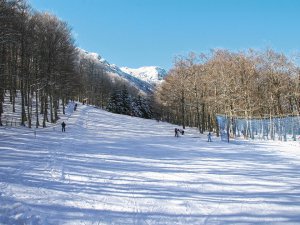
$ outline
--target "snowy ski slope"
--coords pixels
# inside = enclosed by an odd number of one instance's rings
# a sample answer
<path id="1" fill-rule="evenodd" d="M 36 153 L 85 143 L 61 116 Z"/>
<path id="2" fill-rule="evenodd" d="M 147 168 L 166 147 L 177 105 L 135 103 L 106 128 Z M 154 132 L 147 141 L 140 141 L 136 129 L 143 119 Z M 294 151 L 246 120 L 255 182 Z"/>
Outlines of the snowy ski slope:
<path id="1" fill-rule="evenodd" d="M 206 135 L 200 136 L 195 129 L 188 128 L 185 135 L 178 138 L 173 137 L 175 125 L 121 115 L 112 114 L 92 107 L 80 104 L 75 112 L 66 115 L 57 125 L 44 129 L 39 129 L 35 132 L 25 128 L 0 128 L 0 224 L 77 224 L 94 224 L 148 225 L 161 224 L 168 225 L 183 224 L 300 224 L 300 143 L 257 142 L 237 141 L 230 143 L 221 142 L 214 137 L 212 143 L 206 142 Z M 67 121 L 66 133 L 61 133 L 60 122 Z"/>

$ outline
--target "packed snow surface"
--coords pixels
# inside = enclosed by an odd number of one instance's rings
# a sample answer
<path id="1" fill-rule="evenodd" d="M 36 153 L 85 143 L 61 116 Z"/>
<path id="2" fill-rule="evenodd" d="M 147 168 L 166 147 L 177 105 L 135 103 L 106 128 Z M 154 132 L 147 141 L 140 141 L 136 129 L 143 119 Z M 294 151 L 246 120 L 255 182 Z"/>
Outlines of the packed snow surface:
<path id="1" fill-rule="evenodd" d="M 300 224 L 300 148 L 299 143 L 260 142 L 234 141 L 230 143 L 221 142 L 214 135 L 212 143 L 207 142 L 207 136 L 199 134 L 196 129 L 189 128 L 178 138 L 173 137 L 175 126 L 167 123 L 113 114 L 85 105 L 78 105 L 77 111 L 67 113 L 57 125 L 44 129 L 31 130 L 26 128 L 0 128 L 0 224 L 108 224 L 135 225 L 150 224 L 273 224 Z M 62 134 L 60 124 L 63 120 L 67 123 L 66 132 Z"/>

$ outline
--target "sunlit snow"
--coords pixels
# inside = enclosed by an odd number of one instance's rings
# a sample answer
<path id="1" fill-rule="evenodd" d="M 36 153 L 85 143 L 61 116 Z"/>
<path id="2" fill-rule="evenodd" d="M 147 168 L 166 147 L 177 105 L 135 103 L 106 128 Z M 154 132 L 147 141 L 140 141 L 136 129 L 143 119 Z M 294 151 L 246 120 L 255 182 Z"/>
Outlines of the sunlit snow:
<path id="1" fill-rule="evenodd" d="M 200 135 L 196 129 L 189 128 L 178 138 L 173 137 L 176 125 L 109 113 L 93 107 L 79 104 L 77 110 L 62 117 L 58 125 L 36 131 L 25 128 L 0 128 L 0 224 L 169 224 L 300 224 L 300 142 L 260 142 L 234 141 L 230 143 L 221 142 L 213 135 L 213 142 L 207 143 L 207 135 Z M 63 119 L 67 123 L 66 132 L 62 134 L 60 124 Z"/>

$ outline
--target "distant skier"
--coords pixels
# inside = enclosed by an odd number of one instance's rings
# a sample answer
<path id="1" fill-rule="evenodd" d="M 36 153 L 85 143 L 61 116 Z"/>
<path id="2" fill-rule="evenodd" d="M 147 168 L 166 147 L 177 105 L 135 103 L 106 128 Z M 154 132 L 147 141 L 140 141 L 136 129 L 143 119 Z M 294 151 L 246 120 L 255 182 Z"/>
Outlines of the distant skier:
<path id="1" fill-rule="evenodd" d="M 211 132 L 209 132 L 207 136 L 208 136 L 208 142 L 212 142 L 211 136 L 212 136 Z"/>
<path id="2" fill-rule="evenodd" d="M 61 123 L 62 128 L 62 132 L 65 132 L 65 129 L 66 125 L 64 121 Z"/>
<path id="3" fill-rule="evenodd" d="M 179 131 L 179 129 L 177 128 L 175 128 L 175 137 L 179 137 L 178 133 Z"/>

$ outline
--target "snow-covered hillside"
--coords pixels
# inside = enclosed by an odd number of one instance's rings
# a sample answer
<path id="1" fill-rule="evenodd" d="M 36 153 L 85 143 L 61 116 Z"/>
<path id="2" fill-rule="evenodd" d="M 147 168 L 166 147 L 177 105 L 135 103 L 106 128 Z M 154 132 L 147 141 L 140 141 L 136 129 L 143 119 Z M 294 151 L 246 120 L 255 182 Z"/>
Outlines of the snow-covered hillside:
<path id="1" fill-rule="evenodd" d="M 155 86 L 161 83 L 162 79 L 166 76 L 166 71 L 162 68 L 151 66 L 153 67 L 144 67 L 135 70 L 124 67 L 120 68 L 116 65 L 110 63 L 99 55 L 100 54 L 88 52 L 82 49 L 78 48 L 79 56 L 81 58 L 87 58 L 93 61 L 97 65 L 102 68 L 112 76 L 116 76 L 121 78 L 127 81 L 132 85 L 144 92 L 149 93 L 153 92 Z"/>
<path id="2" fill-rule="evenodd" d="M 61 118 L 67 123 L 66 133 L 62 133 L 59 125 L 43 129 L 32 130 L 24 128 L 0 128 L 0 224 L 29 224 L 33 225 L 62 224 L 138 224 L 266 224 L 300 224 L 300 162 L 299 143 L 252 142 L 236 141 L 231 143 L 221 142 L 215 136 L 212 143 L 206 142 L 207 136 L 199 136 L 196 129 L 188 128 L 185 135 L 175 138 L 174 133 L 175 126 L 170 124 L 109 113 L 87 105 L 79 105 L 74 113 L 72 104 L 67 110 L 68 114 Z"/>
<path id="3" fill-rule="evenodd" d="M 163 69 L 159 67 L 151 66 L 147 67 L 143 67 L 136 69 L 134 69 L 126 67 L 121 67 L 120 69 L 124 72 L 138 78 L 154 85 L 159 84 L 163 81 L 164 78 L 167 74 L 167 72 Z"/>

